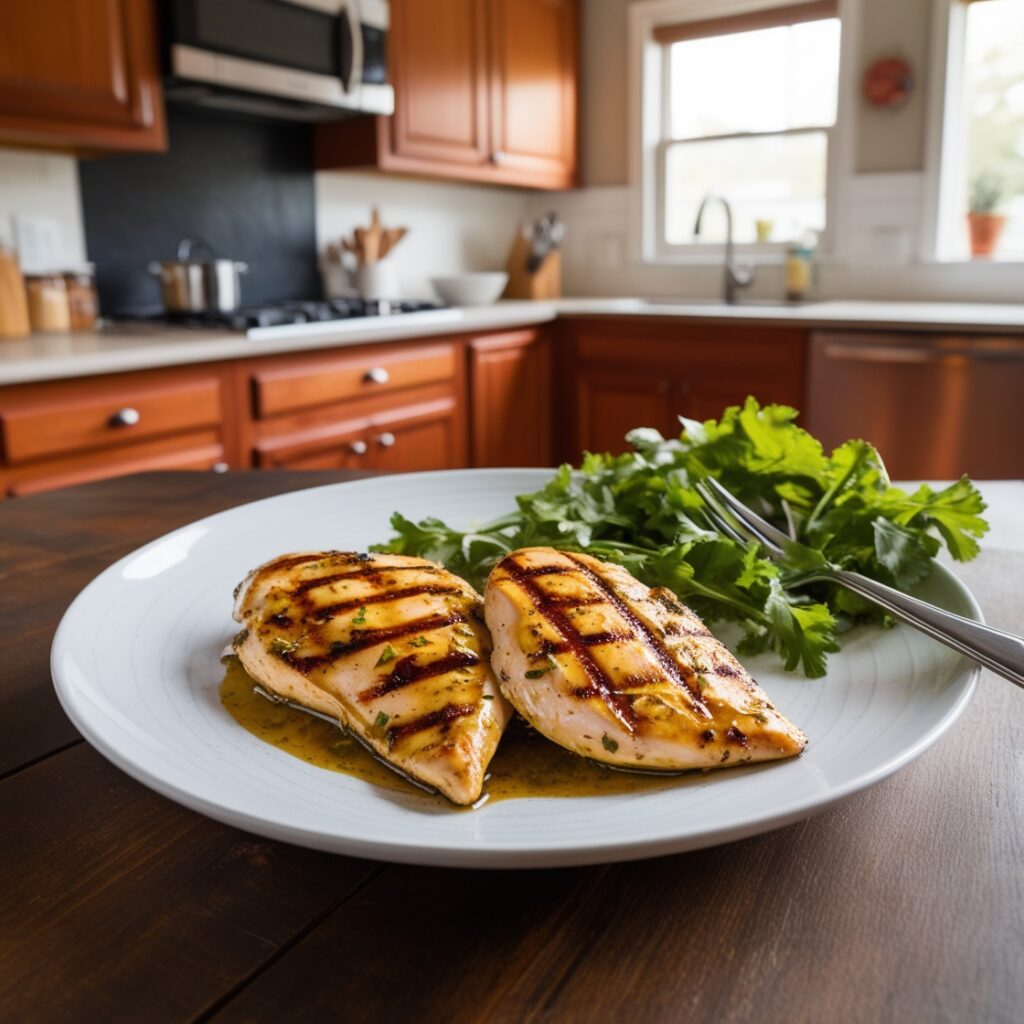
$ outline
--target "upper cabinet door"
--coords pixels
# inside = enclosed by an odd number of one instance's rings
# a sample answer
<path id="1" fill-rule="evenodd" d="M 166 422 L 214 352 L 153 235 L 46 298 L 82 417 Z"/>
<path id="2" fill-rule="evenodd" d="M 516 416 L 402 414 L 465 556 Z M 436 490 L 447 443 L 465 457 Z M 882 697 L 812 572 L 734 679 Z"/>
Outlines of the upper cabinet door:
<path id="1" fill-rule="evenodd" d="M 153 11 L 151 0 L 34 0 L 30 3 L 0 3 L 0 141 L 87 149 L 142 150 L 163 149 L 166 143 Z"/>
<path id="2" fill-rule="evenodd" d="M 515 172 L 522 181 L 548 187 L 569 187 L 575 183 L 577 146 L 576 115 L 578 14 L 576 0 L 490 0 L 491 76 L 491 136 L 494 162 L 505 172 Z"/>
<path id="3" fill-rule="evenodd" d="M 485 164 L 490 158 L 488 132 L 485 0 L 391 0 L 390 65 L 397 103 L 391 123 L 391 150 L 397 157 L 471 165 Z"/>

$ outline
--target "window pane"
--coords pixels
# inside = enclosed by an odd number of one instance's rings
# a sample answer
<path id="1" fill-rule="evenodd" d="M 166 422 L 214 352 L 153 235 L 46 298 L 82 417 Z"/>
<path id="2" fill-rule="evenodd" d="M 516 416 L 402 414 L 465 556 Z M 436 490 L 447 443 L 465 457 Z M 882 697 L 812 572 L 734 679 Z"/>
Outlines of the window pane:
<path id="1" fill-rule="evenodd" d="M 757 242 L 756 221 L 772 221 L 770 241 L 786 241 L 799 237 L 807 228 L 820 232 L 824 227 L 827 151 L 827 132 L 819 131 L 786 135 L 675 143 L 668 148 L 666 163 L 666 239 L 671 245 L 692 243 L 694 223 L 700 199 L 710 191 L 726 196 L 732 207 L 734 219 L 733 236 L 736 242 Z M 702 226 L 701 242 L 722 242 L 725 237 L 724 218 L 717 203 Z"/>
<path id="2" fill-rule="evenodd" d="M 681 42 L 669 46 L 670 74 L 670 121 L 672 138 L 685 138 L 746 132 L 779 131 L 799 127 L 829 127 L 835 122 L 839 55 L 840 23 L 837 18 Z"/>
<path id="3" fill-rule="evenodd" d="M 977 199 L 985 191 L 999 193 L 994 210 L 1007 216 L 1007 222 L 996 251 L 996 256 L 1020 258 L 1024 253 L 1024 0 L 991 0 L 985 3 L 972 4 L 968 10 L 965 56 L 965 110 L 967 121 L 967 182 Z"/>

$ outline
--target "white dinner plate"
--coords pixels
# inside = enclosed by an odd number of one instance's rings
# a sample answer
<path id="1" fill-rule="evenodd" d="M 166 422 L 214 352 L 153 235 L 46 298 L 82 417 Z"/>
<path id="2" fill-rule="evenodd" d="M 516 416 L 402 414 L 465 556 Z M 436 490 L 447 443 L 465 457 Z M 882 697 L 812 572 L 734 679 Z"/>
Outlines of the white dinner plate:
<path id="1" fill-rule="evenodd" d="M 159 792 L 204 814 L 255 833 L 337 853 L 413 863 L 481 867 L 536 867 L 626 860 L 710 846 L 770 830 L 818 812 L 889 775 L 919 755 L 955 721 L 971 697 L 978 673 L 971 662 L 909 628 L 860 628 L 844 638 L 842 653 L 830 656 L 828 677 L 814 681 L 784 671 L 771 655 L 746 661 L 779 709 L 807 733 L 810 745 L 799 759 L 690 775 L 665 789 L 606 796 L 511 799 L 460 812 L 439 809 L 435 800 L 389 790 L 311 765 L 260 740 L 237 724 L 220 705 L 221 651 L 237 629 L 231 617 L 232 590 L 250 568 L 286 551 L 364 548 L 389 536 L 389 516 L 397 509 L 414 519 L 430 515 L 464 526 L 498 517 L 514 507 L 514 495 L 538 489 L 552 475 L 549 470 L 467 470 L 370 478 L 272 497 L 200 520 L 142 547 L 103 572 L 73 602 L 56 631 L 51 668 L 62 706 L 86 738 L 118 767 Z M 955 577 L 938 565 L 920 594 L 964 615 L 982 617 L 973 597 Z"/>

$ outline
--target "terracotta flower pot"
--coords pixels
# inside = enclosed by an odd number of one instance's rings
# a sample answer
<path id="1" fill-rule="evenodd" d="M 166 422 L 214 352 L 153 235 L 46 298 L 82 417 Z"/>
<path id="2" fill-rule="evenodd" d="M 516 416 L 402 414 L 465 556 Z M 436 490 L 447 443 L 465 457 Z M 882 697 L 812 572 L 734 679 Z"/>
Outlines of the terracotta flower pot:
<path id="1" fill-rule="evenodd" d="M 987 257 L 992 255 L 997 246 L 1006 221 L 1006 216 L 998 214 L 969 212 L 967 216 L 969 229 L 971 253 L 976 257 Z"/>

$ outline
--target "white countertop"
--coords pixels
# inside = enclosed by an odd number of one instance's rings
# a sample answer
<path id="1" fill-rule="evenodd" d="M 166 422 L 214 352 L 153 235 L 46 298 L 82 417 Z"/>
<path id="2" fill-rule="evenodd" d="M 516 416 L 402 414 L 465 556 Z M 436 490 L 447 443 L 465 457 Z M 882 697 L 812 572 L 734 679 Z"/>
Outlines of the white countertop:
<path id="1" fill-rule="evenodd" d="M 506 301 L 487 307 L 449 309 L 320 324 L 315 332 L 290 337 L 280 328 L 258 329 L 247 335 L 229 330 L 175 327 L 139 322 L 112 323 L 90 333 L 36 335 L 21 341 L 0 341 L 0 385 L 353 345 L 460 333 L 489 331 L 551 322 L 560 315 L 671 317 L 797 323 L 810 325 L 908 329 L 951 329 L 972 331 L 1024 333 L 1024 304 L 975 304 L 844 301 L 799 304 L 739 303 L 729 306 L 717 301 L 666 301 L 629 298 L 580 298 L 550 302 Z"/>

